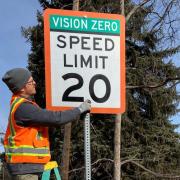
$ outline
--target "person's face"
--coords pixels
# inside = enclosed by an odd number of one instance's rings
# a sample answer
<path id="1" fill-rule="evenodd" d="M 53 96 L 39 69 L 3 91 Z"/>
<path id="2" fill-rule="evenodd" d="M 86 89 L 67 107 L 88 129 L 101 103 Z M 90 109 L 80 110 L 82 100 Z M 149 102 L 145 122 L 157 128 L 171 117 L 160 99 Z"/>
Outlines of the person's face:
<path id="1" fill-rule="evenodd" d="M 23 95 L 27 96 L 31 96 L 36 94 L 36 88 L 35 90 L 36 84 L 36 83 L 31 76 L 28 81 L 22 90 L 23 94 Z"/>

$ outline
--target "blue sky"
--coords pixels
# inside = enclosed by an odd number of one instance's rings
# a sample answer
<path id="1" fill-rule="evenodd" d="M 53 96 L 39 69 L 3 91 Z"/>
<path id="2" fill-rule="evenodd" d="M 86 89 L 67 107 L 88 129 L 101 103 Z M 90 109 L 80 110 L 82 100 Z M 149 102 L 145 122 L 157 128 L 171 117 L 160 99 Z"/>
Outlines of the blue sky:
<path id="1" fill-rule="evenodd" d="M 2 1 L 0 8 L 0 20 L 1 24 L 0 31 L 0 78 L 2 78 L 3 74 L 8 70 L 12 68 L 19 67 L 27 67 L 27 57 L 30 50 L 30 44 L 27 43 L 25 38 L 22 37 L 21 32 L 21 26 L 26 27 L 34 25 L 37 23 L 36 19 L 36 15 L 37 9 L 41 10 L 38 0 L 18 0 L 14 1 Z M 5 132 L 7 123 L 9 108 L 9 103 L 11 94 L 5 85 L 0 79 L 0 103 L 1 101 L 0 108 L 0 132 Z M 170 119 L 173 119 L 173 123 L 180 123 L 180 115 L 176 114 L 178 115 Z M 180 62 L 176 62 L 179 57 L 179 54 L 174 57 L 176 65 L 180 66 Z M 0 150 L 1 152 L 3 147 L 1 145 Z M 180 131 L 180 127 L 179 129 L 178 131 Z"/>
<path id="2" fill-rule="evenodd" d="M 0 20 L 1 24 L 0 29 L 0 103 L 1 101 L 0 108 L 0 132 L 5 132 L 6 128 L 9 109 L 9 103 L 11 94 L 5 84 L 1 80 L 4 73 L 8 70 L 12 68 L 19 67 L 27 67 L 27 56 L 30 51 L 30 44 L 27 43 L 25 38 L 21 34 L 21 26 L 26 27 L 31 26 L 37 24 L 36 15 L 37 9 L 40 10 L 42 9 L 39 4 L 38 0 L 17 0 L 15 1 L 1 1 L 0 12 Z M 2 152 L 2 147 L 1 145 L 0 150 Z"/>

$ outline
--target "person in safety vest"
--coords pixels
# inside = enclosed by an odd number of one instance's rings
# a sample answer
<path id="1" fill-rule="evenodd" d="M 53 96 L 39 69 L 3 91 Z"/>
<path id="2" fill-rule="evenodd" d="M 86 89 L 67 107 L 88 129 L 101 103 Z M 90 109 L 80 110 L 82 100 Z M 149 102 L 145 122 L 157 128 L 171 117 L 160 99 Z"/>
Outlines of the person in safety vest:
<path id="1" fill-rule="evenodd" d="M 15 68 L 10 70 L 5 73 L 2 79 L 5 84 L 6 84 L 13 94 L 11 99 L 10 106 L 10 110 L 7 129 L 4 140 L 5 156 L 5 161 L 7 165 L 7 168 L 12 177 L 13 180 L 38 180 L 44 169 L 44 165 L 49 162 L 51 157 L 49 148 L 48 127 L 57 126 L 64 124 L 80 119 L 80 116 L 90 111 L 91 107 L 89 99 L 84 102 L 78 107 L 71 110 L 61 111 L 50 111 L 41 108 L 36 104 L 32 98 L 36 93 L 36 83 L 33 78 L 30 71 L 26 69 L 22 68 Z"/>

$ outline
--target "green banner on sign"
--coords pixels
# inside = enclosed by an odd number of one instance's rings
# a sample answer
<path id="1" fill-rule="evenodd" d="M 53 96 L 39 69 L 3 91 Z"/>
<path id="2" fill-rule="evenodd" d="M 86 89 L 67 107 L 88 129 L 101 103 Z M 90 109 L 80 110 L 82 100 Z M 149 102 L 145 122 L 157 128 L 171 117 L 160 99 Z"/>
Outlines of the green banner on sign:
<path id="1" fill-rule="evenodd" d="M 120 33 L 120 20 L 105 19 L 97 18 L 78 17 L 72 16 L 64 16 L 54 15 L 50 15 L 50 27 L 51 31 L 68 31 L 83 32 L 87 32 L 96 34 L 96 33 L 100 34 L 101 33 L 106 34 L 110 34 L 119 35 Z"/>

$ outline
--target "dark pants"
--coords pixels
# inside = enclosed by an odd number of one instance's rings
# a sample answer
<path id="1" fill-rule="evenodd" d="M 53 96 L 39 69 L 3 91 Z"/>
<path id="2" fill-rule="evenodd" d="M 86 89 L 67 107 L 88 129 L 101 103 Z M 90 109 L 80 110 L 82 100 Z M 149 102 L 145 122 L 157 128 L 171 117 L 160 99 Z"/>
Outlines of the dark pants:
<path id="1" fill-rule="evenodd" d="M 5 163 L 3 163 L 3 168 L 2 166 L 3 170 L 2 168 L 3 174 L 3 180 L 41 180 L 42 173 L 34 174 L 30 174 L 18 175 L 14 175 L 10 174 Z"/>
<path id="2" fill-rule="evenodd" d="M 31 174 L 27 174 L 25 175 L 19 175 L 13 176 L 12 180 L 40 180 L 38 175 Z"/>

